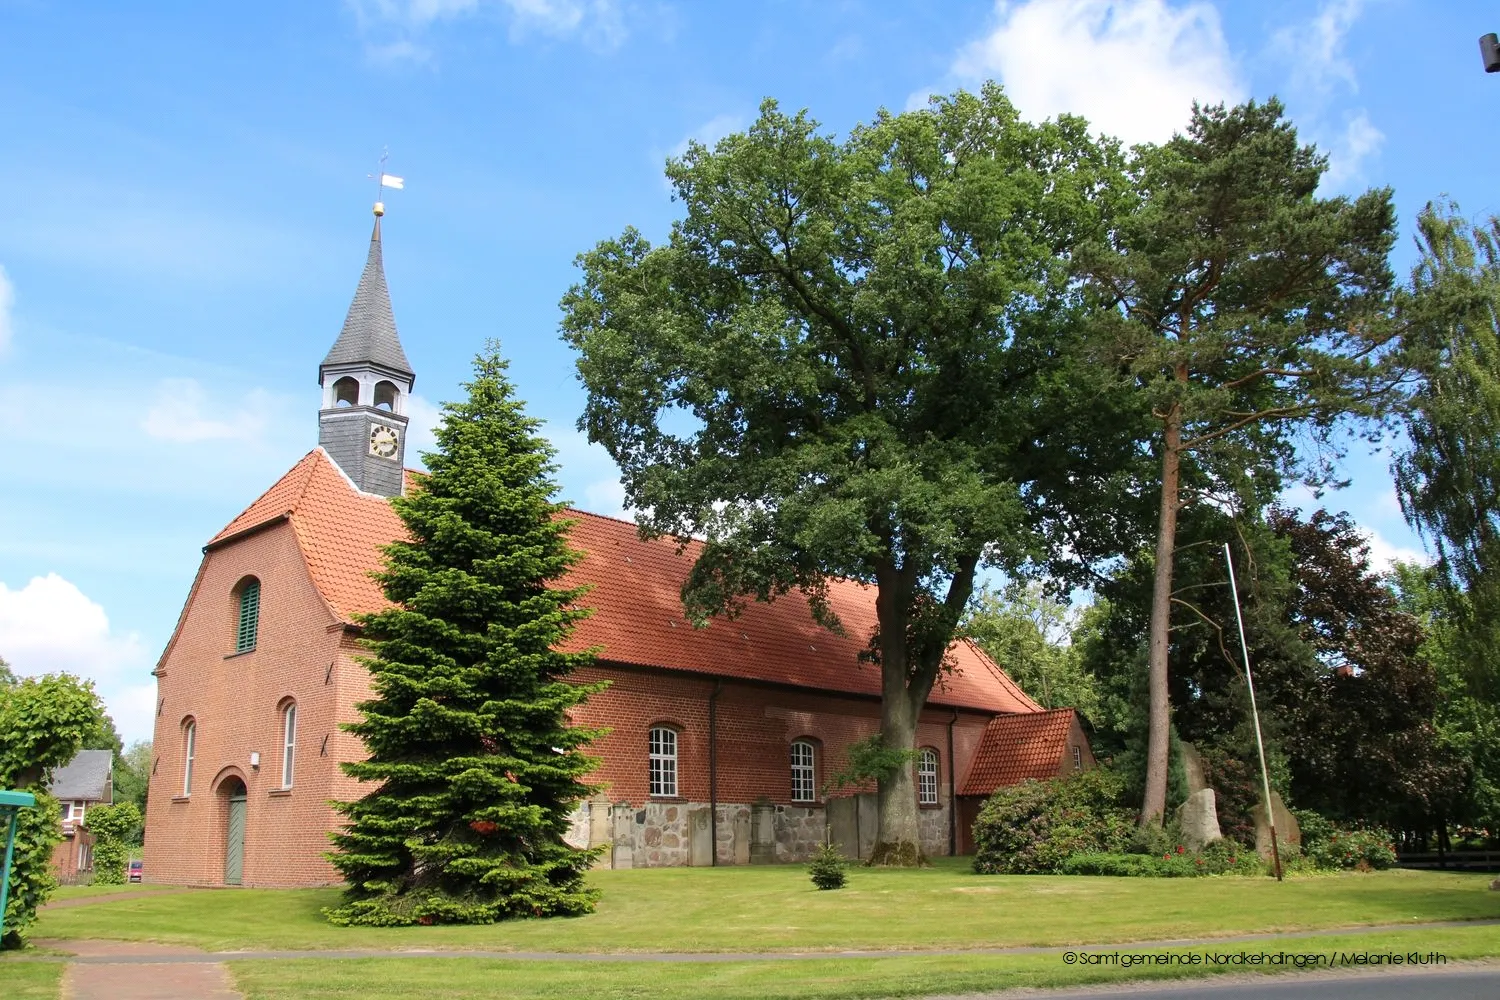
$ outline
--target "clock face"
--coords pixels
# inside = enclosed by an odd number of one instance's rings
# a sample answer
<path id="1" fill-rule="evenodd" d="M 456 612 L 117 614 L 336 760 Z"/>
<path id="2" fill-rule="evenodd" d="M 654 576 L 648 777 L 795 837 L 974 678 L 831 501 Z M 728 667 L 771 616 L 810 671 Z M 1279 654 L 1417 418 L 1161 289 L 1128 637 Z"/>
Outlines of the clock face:
<path id="1" fill-rule="evenodd" d="M 376 425 L 371 428 L 370 434 L 369 453 L 375 456 L 388 459 L 393 459 L 397 456 L 399 444 L 398 434 L 396 430 L 382 425 Z"/>

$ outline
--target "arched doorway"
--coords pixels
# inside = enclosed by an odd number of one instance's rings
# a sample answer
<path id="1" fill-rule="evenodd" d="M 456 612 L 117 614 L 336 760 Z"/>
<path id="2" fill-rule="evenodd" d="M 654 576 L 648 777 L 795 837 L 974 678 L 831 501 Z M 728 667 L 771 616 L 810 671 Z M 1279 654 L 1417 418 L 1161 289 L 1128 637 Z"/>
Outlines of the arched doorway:
<path id="1" fill-rule="evenodd" d="M 219 793 L 225 800 L 227 809 L 224 880 L 225 885 L 240 885 L 242 880 L 247 799 L 247 788 L 240 778 L 232 776 L 225 779 L 220 786 Z"/>

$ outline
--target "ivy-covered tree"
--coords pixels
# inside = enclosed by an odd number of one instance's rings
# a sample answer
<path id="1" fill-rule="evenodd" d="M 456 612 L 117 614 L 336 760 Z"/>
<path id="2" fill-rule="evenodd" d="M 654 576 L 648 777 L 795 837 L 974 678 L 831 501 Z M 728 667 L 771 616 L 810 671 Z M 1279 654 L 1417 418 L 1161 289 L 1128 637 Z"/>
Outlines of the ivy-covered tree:
<path id="1" fill-rule="evenodd" d="M 1299 462 L 1290 434 L 1302 428 L 1331 451 L 1339 439 L 1330 433 L 1342 416 L 1369 413 L 1388 385 L 1381 357 L 1392 328 L 1380 322 L 1393 282 L 1385 259 L 1396 232 L 1390 190 L 1370 190 L 1352 199 L 1317 194 L 1327 158 L 1300 142 L 1276 100 L 1232 107 L 1195 107 L 1188 130 L 1160 146 L 1137 147 L 1128 170 L 1140 202 L 1103 241 L 1079 249 L 1080 271 L 1100 301 L 1095 330 L 1103 355 L 1137 387 L 1140 412 L 1156 424 L 1147 440 L 1159 464 L 1159 497 L 1148 652 L 1149 728 L 1142 824 L 1160 823 L 1166 805 L 1171 714 L 1169 665 L 1174 606 L 1173 570 L 1185 475 L 1199 475 L 1212 484 L 1253 463 L 1317 477 L 1327 470 Z"/>
<path id="2" fill-rule="evenodd" d="M 57 885 L 51 870 L 51 851 L 61 837 L 61 811 L 58 803 L 44 788 L 52 770 L 68 763 L 89 738 L 108 725 L 103 706 L 91 682 L 61 674 L 26 678 L 0 685 L 0 788 L 26 790 L 36 795 L 37 807 L 20 811 L 3 940 L 0 949 L 21 947 L 24 929 L 34 920 L 36 911 Z"/>
<path id="3" fill-rule="evenodd" d="M 88 810 L 85 817 L 85 827 L 95 838 L 93 851 L 95 884 L 117 885 L 126 883 L 129 848 L 136 838 L 142 824 L 142 816 L 133 802 L 126 801 L 111 805 L 100 805 Z"/>
<path id="4" fill-rule="evenodd" d="M 879 779 L 879 826 L 872 864 L 920 864 L 917 799 L 909 758 L 918 722 L 984 564 L 1010 566 L 1070 549 L 1087 558 L 1102 537 L 1119 544 L 1113 518 L 1134 504 L 1113 473 L 1134 456 L 1138 413 L 1119 409 L 1101 368 L 1082 357 L 1077 333 L 1082 297 L 1068 267 L 1071 248 L 1103 227 L 1118 193 L 1118 147 L 1092 138 L 1080 118 L 1027 124 L 996 86 L 960 93 L 905 114 L 880 113 L 841 142 L 823 134 L 805 112 L 789 116 L 768 100 L 752 127 L 709 148 L 695 143 L 666 169 L 686 214 L 656 248 L 632 229 L 581 256 L 582 281 L 564 297 L 563 336 L 575 347 L 588 402 L 579 426 L 614 457 L 645 533 L 705 540 L 682 596 L 693 618 L 734 613 L 746 597 L 765 601 L 799 588 L 824 626 L 841 628 L 822 599 L 829 578 L 852 578 L 873 586 L 878 624 L 866 654 L 881 673 L 881 740 L 897 764 Z"/>
<path id="5" fill-rule="evenodd" d="M 552 450 L 513 394 L 497 346 L 493 343 L 476 361 L 467 401 L 445 405 L 435 453 L 423 455 L 430 472 L 408 495 L 391 500 L 410 536 L 387 547 L 379 579 L 393 607 L 361 619 L 374 695 L 358 706 L 363 719 L 347 728 L 363 740 L 369 759 L 343 765 L 347 773 L 374 786 L 364 797 L 338 806 L 348 825 L 335 835 L 331 860 L 347 881 L 343 903 L 326 914 L 336 924 L 491 923 L 505 918 L 579 914 L 591 910 L 596 896 L 583 879 L 596 853 L 564 843 L 570 809 L 593 789 L 582 780 L 598 763 L 581 750 L 597 733 L 569 725 L 566 714 L 597 689 L 565 680 L 573 671 L 592 662 L 592 654 L 557 650 L 587 611 L 579 606 L 583 590 L 555 586 L 578 555 L 567 546 L 563 505 L 554 502 Z"/>

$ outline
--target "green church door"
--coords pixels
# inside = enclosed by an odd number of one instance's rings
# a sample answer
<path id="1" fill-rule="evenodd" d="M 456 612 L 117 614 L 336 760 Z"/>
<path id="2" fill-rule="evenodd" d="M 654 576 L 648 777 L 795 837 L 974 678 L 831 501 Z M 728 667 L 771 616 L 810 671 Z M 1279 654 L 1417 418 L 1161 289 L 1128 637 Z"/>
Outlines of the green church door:
<path id="1" fill-rule="evenodd" d="M 228 803 L 228 813 L 226 855 L 224 881 L 226 885 L 241 885 L 242 876 L 247 796 L 244 786 L 239 784 L 238 790 L 230 792 Z"/>

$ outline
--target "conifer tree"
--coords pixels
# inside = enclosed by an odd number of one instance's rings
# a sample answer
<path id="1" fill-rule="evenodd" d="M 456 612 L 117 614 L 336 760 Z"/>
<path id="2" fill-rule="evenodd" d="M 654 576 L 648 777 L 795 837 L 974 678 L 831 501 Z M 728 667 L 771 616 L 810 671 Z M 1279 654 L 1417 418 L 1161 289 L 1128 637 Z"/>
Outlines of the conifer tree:
<path id="1" fill-rule="evenodd" d="M 579 555 L 567 547 L 563 505 L 554 502 L 552 451 L 513 393 L 495 343 L 477 358 L 467 402 L 445 405 L 436 452 L 425 456 L 430 472 L 413 491 L 392 501 L 410 536 L 387 547 L 379 580 L 394 607 L 362 618 L 375 696 L 358 706 L 364 719 L 346 728 L 363 739 L 369 759 L 344 765 L 345 772 L 373 786 L 362 799 L 337 806 L 348 821 L 329 857 L 348 882 L 343 903 L 325 914 L 338 924 L 486 923 L 513 917 L 581 914 L 592 909 L 596 895 L 582 880 L 597 852 L 572 848 L 563 841 L 571 807 L 594 790 L 581 779 L 597 764 L 582 749 L 597 733 L 567 724 L 566 713 L 598 688 L 567 682 L 567 675 L 592 661 L 592 654 L 557 651 L 585 610 L 577 607 L 584 590 L 554 586 Z"/>

